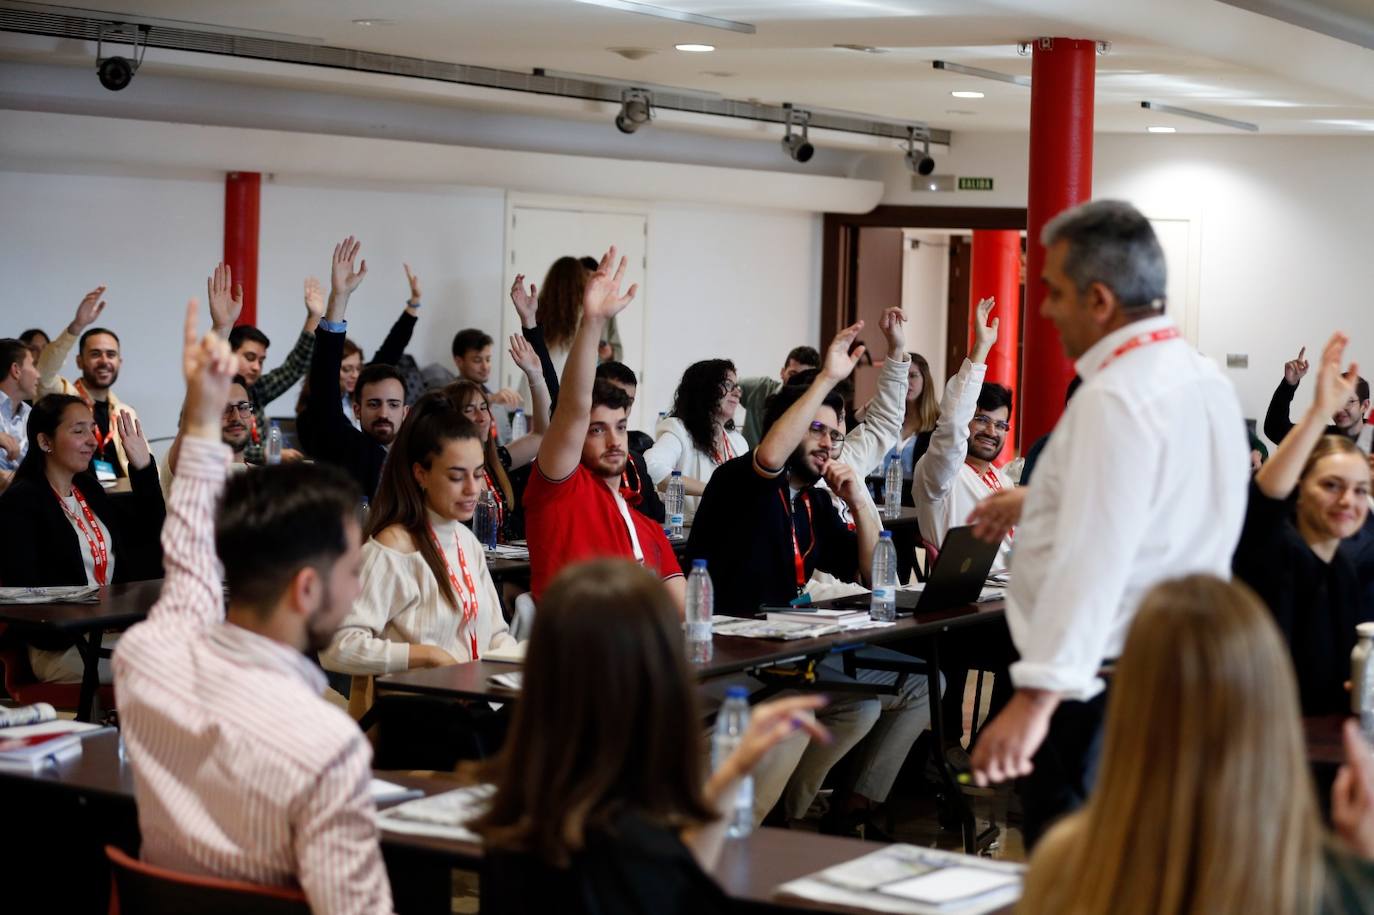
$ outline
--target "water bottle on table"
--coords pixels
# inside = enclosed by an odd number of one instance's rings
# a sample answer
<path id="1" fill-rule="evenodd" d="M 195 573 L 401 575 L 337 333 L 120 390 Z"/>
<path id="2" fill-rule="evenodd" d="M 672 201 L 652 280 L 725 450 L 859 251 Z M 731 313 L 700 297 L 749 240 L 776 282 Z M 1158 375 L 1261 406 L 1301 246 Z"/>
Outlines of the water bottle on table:
<path id="1" fill-rule="evenodd" d="M 510 440 L 513 441 L 522 437 L 528 433 L 528 426 L 526 418 L 522 409 L 516 408 L 511 416 L 510 423 Z"/>
<path id="2" fill-rule="evenodd" d="M 904 480 L 902 464 L 899 457 L 889 460 L 885 476 L 883 517 L 890 519 L 899 517 L 901 512 L 901 497 Z"/>
<path id="3" fill-rule="evenodd" d="M 871 570 L 871 588 L 870 619 L 881 621 L 894 621 L 896 617 L 896 589 L 898 585 L 897 556 L 890 531 L 885 530 L 880 533 L 879 540 L 874 549 Z"/>
<path id="4" fill-rule="evenodd" d="M 1374 740 L 1374 622 L 1366 622 L 1356 625 L 1357 643 L 1351 654 L 1351 712 L 1360 718 L 1361 729 L 1367 739 Z"/>
<path id="5" fill-rule="evenodd" d="M 711 745 L 713 770 L 717 770 L 739 745 L 748 729 L 750 712 L 748 704 L 748 692 L 744 686 L 732 686 L 727 690 L 726 698 L 717 715 Z M 734 838 L 746 837 L 753 829 L 753 775 L 746 775 L 739 781 L 733 803 L 728 814 L 727 836 Z"/>
<path id="6" fill-rule="evenodd" d="M 713 605 L 713 585 L 704 559 L 695 559 L 687 582 L 686 599 L 686 638 L 689 660 L 696 665 L 711 662 L 713 654 L 712 627 Z"/>
<path id="7" fill-rule="evenodd" d="M 267 464 L 272 465 L 281 463 L 282 458 L 283 444 L 282 432 L 277 422 L 273 421 L 270 425 L 268 436 L 265 448 L 265 459 Z"/>
<path id="8" fill-rule="evenodd" d="M 493 493 L 489 490 L 483 490 L 479 498 L 474 518 L 474 533 L 487 551 L 496 549 L 499 522 L 499 510 Z"/>
<path id="9" fill-rule="evenodd" d="M 680 471 L 674 469 L 666 490 L 665 499 L 665 507 L 669 524 L 669 536 L 677 538 L 682 537 L 684 532 L 685 500 L 685 490 Z"/>

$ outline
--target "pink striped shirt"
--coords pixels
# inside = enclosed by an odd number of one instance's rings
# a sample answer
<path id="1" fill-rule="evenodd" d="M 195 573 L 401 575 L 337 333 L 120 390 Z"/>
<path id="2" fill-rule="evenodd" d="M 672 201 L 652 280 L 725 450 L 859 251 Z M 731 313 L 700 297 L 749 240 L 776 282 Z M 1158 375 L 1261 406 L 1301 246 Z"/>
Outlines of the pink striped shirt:
<path id="1" fill-rule="evenodd" d="M 183 442 L 162 536 L 167 579 L 147 620 L 131 629 L 120 641 L 113 660 L 121 723 L 135 782 L 144 861 L 176 870 L 272 885 L 300 883 L 315 913 L 391 913 L 390 887 L 379 848 L 374 804 L 369 793 L 371 749 L 353 720 L 322 698 L 324 675 L 296 649 L 226 622 L 213 526 L 214 506 L 224 487 L 229 449 L 218 443 L 189 438 Z"/>

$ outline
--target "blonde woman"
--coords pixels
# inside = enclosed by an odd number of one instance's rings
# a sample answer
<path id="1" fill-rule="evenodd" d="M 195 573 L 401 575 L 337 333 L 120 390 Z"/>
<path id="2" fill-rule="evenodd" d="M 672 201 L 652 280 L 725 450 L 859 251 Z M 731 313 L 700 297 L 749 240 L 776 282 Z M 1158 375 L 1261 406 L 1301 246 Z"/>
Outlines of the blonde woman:
<path id="1" fill-rule="evenodd" d="M 1309 769 L 1289 656 L 1269 615 L 1248 587 L 1198 575 L 1163 583 L 1147 594 L 1134 620 L 1113 680 L 1100 775 L 1086 807 L 1055 825 L 1033 855 L 1019 912 L 1023 915 L 1176 915 L 1233 912 L 1249 915 L 1330 915 L 1374 911 L 1374 867 L 1324 834 Z M 1334 819 L 1359 854 L 1371 853 L 1369 785 L 1368 748 L 1352 730 L 1347 735 L 1347 752 L 1354 750 L 1363 765 L 1341 772 L 1333 798 Z"/>

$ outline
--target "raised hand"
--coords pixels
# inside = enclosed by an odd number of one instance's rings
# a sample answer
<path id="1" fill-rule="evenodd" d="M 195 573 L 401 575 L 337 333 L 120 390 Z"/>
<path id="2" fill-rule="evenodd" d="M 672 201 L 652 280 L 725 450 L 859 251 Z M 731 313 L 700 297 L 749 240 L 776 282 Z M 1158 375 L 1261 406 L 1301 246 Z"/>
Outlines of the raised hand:
<path id="1" fill-rule="evenodd" d="M 510 293 L 511 300 L 521 319 L 523 328 L 532 328 L 537 326 L 537 290 L 535 284 L 531 283 L 526 291 L 524 287 L 525 277 L 522 273 L 515 277 Z"/>
<path id="2" fill-rule="evenodd" d="M 1314 399 L 1314 408 L 1327 418 L 1343 408 L 1349 399 L 1354 396 L 1358 377 L 1358 366 L 1352 362 L 1347 371 L 1342 374 L 1341 363 L 1349 337 L 1339 331 L 1332 336 L 1323 349 Z"/>
<path id="3" fill-rule="evenodd" d="M 542 368 L 539 356 L 532 346 L 523 336 L 516 334 L 509 338 L 509 353 L 514 362 L 529 378 L 542 377 Z"/>
<path id="4" fill-rule="evenodd" d="M 304 303 L 310 317 L 316 321 L 324 316 L 326 305 L 326 298 L 320 281 L 312 276 L 306 278 L 304 282 Z"/>
<path id="5" fill-rule="evenodd" d="M 207 278 L 207 295 L 213 330 L 224 336 L 234 325 L 242 311 L 243 303 L 243 291 L 241 285 L 233 286 L 231 268 L 226 264 L 221 262 L 216 267 L 211 277 Z"/>
<path id="6" fill-rule="evenodd" d="M 830 344 L 824 356 L 821 374 L 833 384 L 837 384 L 849 376 L 862 358 L 866 348 L 860 345 L 851 353 L 848 349 L 864 327 L 864 322 L 860 321 L 839 332 Z"/>
<path id="7" fill-rule="evenodd" d="M 976 307 L 975 336 L 975 342 L 974 351 L 970 360 L 975 363 L 983 363 L 997 340 L 1000 319 L 993 317 L 989 323 L 989 316 L 996 304 L 994 298 L 984 298 L 979 301 Z"/>
<path id="8" fill-rule="evenodd" d="M 418 276 L 414 274 L 408 264 L 403 263 L 404 270 L 410 289 L 410 294 L 407 304 L 413 307 L 418 307 L 421 303 L 421 289 Z"/>
<path id="9" fill-rule="evenodd" d="M 221 439 L 220 422 L 227 399 L 229 386 L 237 368 L 237 359 L 226 341 L 212 333 L 199 338 L 197 334 L 197 318 L 198 302 L 192 298 L 188 303 L 184 327 L 183 352 L 183 373 L 187 388 L 184 410 L 185 431 L 188 436 L 217 441 Z"/>
<path id="10" fill-rule="evenodd" d="M 597 271 L 588 278 L 583 296 L 583 317 L 609 319 L 625 309 L 637 294 L 637 284 L 633 284 L 622 296 L 620 290 L 627 264 L 626 258 L 621 257 L 613 274 L 610 266 L 616 262 L 617 249 L 613 246 L 601 258 Z"/>
<path id="11" fill-rule="evenodd" d="M 1297 385 L 1309 370 L 1309 364 L 1305 358 L 1305 345 L 1300 351 L 1296 359 L 1286 362 L 1284 366 L 1284 381 L 1291 385 Z"/>
<path id="12" fill-rule="evenodd" d="M 888 358 L 893 358 L 903 362 L 899 355 L 905 352 L 906 344 L 903 326 L 907 319 L 903 309 L 895 307 L 891 307 L 884 310 L 879 325 L 885 336 L 888 346 Z"/>
<path id="13" fill-rule="evenodd" d="M 106 305 L 105 301 L 101 298 L 107 287 L 102 285 L 85 294 L 78 306 L 75 317 L 67 329 L 74 336 L 78 336 L 99 317 Z"/>
<path id="14" fill-rule="evenodd" d="M 354 291 L 364 278 L 367 270 L 365 259 L 360 261 L 358 269 L 354 271 L 354 262 L 360 253 L 361 243 L 351 236 L 334 247 L 331 268 L 331 295 L 347 297 Z"/>
<path id="15" fill-rule="evenodd" d="M 150 450 L 141 426 L 141 422 L 135 419 L 131 413 L 126 410 L 120 410 L 116 418 L 116 425 L 120 438 L 120 442 L 130 466 L 137 470 L 147 467 L 151 460 Z"/>

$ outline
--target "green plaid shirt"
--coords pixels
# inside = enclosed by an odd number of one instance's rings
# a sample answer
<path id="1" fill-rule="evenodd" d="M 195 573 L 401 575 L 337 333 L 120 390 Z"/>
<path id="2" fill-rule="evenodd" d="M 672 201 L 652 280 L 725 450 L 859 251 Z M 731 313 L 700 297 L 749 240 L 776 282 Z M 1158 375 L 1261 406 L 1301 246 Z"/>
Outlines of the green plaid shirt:
<path id="1" fill-rule="evenodd" d="M 245 452 L 245 460 L 251 464 L 262 464 L 265 458 L 265 443 L 269 429 L 265 408 L 297 383 L 309 369 L 315 341 L 314 334 L 303 331 L 282 365 L 260 377 L 257 383 L 247 390 L 253 406 L 259 441 L 250 443 Z"/>

